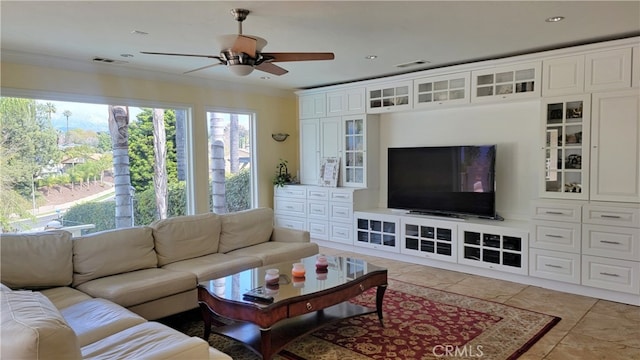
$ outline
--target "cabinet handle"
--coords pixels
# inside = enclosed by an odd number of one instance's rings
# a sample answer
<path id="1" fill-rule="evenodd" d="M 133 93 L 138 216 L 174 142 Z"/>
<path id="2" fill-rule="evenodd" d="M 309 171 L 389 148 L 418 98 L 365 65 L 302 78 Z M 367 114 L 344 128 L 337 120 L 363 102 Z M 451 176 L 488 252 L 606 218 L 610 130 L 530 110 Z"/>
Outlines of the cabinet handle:
<path id="1" fill-rule="evenodd" d="M 313 308 L 312 304 L 308 302 L 306 305 L 307 310 L 309 311 L 313 310 Z"/>
<path id="2" fill-rule="evenodd" d="M 599 242 L 606 244 L 620 245 L 621 243 L 616 241 L 602 240 Z"/>
<path id="3" fill-rule="evenodd" d="M 555 238 L 564 238 L 564 236 L 552 234 L 545 234 L 546 237 Z"/>
<path id="4" fill-rule="evenodd" d="M 561 215 L 565 214 L 563 212 L 553 211 L 547 211 L 544 213 L 554 215 Z"/>
<path id="5" fill-rule="evenodd" d="M 292 210 L 295 208 L 292 206 L 286 206 L 286 209 Z"/>
<path id="6" fill-rule="evenodd" d="M 611 273 L 601 272 L 600 271 L 600 275 L 614 277 L 620 277 L 620 275 Z"/>
<path id="7" fill-rule="evenodd" d="M 564 267 L 561 266 L 552 264 L 545 264 L 546 267 L 556 268 L 560 269 Z"/>
<path id="8" fill-rule="evenodd" d="M 337 235 L 342 236 L 346 236 L 346 233 L 342 232 L 336 232 Z"/>
<path id="9" fill-rule="evenodd" d="M 604 214 L 599 216 L 602 218 L 607 218 L 616 219 L 620 219 L 621 217 L 622 216 L 614 215 L 610 215 Z"/>
<path id="10" fill-rule="evenodd" d="M 364 285 L 362 284 L 359 285 L 360 291 L 364 291 L 365 289 L 364 290 Z"/>

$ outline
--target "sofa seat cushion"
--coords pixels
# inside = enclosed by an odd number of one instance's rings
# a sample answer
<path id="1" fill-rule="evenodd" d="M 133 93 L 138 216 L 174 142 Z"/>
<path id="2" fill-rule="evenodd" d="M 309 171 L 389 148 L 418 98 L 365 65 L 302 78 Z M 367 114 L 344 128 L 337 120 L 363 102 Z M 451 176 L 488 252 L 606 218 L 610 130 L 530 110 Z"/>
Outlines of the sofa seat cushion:
<path id="1" fill-rule="evenodd" d="M 81 348 L 83 359 L 195 359 L 209 359 L 209 344 L 202 339 L 188 336 L 157 322 L 147 322 L 127 329 L 102 339 Z"/>
<path id="2" fill-rule="evenodd" d="M 190 272 L 196 275 L 198 282 L 205 281 L 222 277 L 229 275 L 251 268 L 262 266 L 262 260 L 254 256 L 243 256 L 217 253 L 196 258 L 177 262 L 166 265 L 162 268 L 168 270 Z"/>
<path id="3" fill-rule="evenodd" d="M 92 297 L 80 291 L 70 287 L 58 287 L 42 290 L 41 293 L 46 296 L 47 296 L 57 309 L 61 310 L 76 303 L 90 299 L 92 299 Z"/>
<path id="4" fill-rule="evenodd" d="M 268 241 L 273 230 L 273 210 L 269 208 L 257 208 L 231 213 L 221 215 L 222 223 L 220 239 L 219 252 L 224 253 L 237 249 L 246 247 Z"/>
<path id="5" fill-rule="evenodd" d="M 39 292 L 23 291 L 1 291 L 0 296 L 0 303 L 1 307 L 0 316 L 0 336 L 2 343 L 0 354 L 0 358 L 5 359 L 81 359 L 80 347 L 76 336 L 73 330 L 66 322 L 62 315 L 49 299 Z"/>
<path id="6" fill-rule="evenodd" d="M 60 286 L 67 286 L 71 284 L 73 273 L 71 233 L 64 231 L 48 231 L 39 233 L 17 234 L 0 234 L 0 276 L 2 283 L 14 289 L 36 289 Z"/>
<path id="7" fill-rule="evenodd" d="M 244 256 L 248 256 L 249 255 L 260 258 L 262 261 L 263 265 L 267 265 L 281 262 L 298 260 L 300 259 L 318 254 L 319 248 L 316 243 L 294 243 L 270 241 L 269 242 L 258 244 L 253 246 L 232 251 L 227 255 Z"/>
<path id="8" fill-rule="evenodd" d="M 60 311 L 66 321 L 76 334 L 80 347 L 85 346 L 106 337 L 139 324 L 145 323 L 146 319 L 134 313 L 119 305 L 104 299 L 90 299 L 74 304 Z"/>
<path id="9" fill-rule="evenodd" d="M 197 283 L 195 274 L 185 272 L 171 271 L 159 268 L 141 270 L 105 277 L 86 282 L 76 288 L 94 297 L 106 299 L 125 307 L 141 304 L 150 301 L 155 300 L 190 290 L 196 287 Z"/>
<path id="10" fill-rule="evenodd" d="M 219 215 L 211 213 L 204 214 L 181 216 L 155 221 L 151 225 L 156 250 L 158 259 L 158 267 L 171 263 L 182 260 L 194 258 L 218 252 L 219 241 L 221 226 L 221 220 Z"/>
<path id="11" fill-rule="evenodd" d="M 151 228 L 145 227 L 134 227 L 104 231 L 73 239 L 73 286 L 76 287 L 84 282 L 103 277 L 132 271 L 157 267 L 157 260 Z"/>

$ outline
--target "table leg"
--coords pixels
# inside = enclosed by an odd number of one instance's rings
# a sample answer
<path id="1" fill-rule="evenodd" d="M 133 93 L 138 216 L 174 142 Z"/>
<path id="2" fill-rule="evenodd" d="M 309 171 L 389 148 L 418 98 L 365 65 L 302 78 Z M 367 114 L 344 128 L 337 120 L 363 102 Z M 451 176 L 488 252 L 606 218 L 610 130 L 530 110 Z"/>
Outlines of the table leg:
<path id="1" fill-rule="evenodd" d="M 261 337 L 261 352 L 263 360 L 269 360 L 271 359 L 273 354 L 271 354 L 271 328 L 262 328 L 260 329 Z"/>
<path id="2" fill-rule="evenodd" d="M 205 303 L 201 302 L 199 304 L 201 311 L 202 317 L 204 324 L 204 334 L 203 339 L 207 341 L 208 341 L 211 331 L 212 315 L 209 308 L 208 307 Z"/>
<path id="3" fill-rule="evenodd" d="M 383 321 L 383 314 L 382 307 L 383 299 L 387 286 L 388 285 L 382 285 L 377 287 L 376 296 L 376 307 L 379 320 L 381 325 L 384 326 Z"/>

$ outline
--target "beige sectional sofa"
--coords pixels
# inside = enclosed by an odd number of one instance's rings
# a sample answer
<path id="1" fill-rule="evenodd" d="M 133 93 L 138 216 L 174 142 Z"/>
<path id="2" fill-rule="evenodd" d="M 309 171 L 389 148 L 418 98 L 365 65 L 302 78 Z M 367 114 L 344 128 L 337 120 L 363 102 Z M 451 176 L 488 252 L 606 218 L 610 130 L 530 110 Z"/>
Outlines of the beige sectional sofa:
<path id="1" fill-rule="evenodd" d="M 198 282 L 224 276 L 249 268 L 284 261 L 292 261 L 318 253 L 318 245 L 310 242 L 309 232 L 273 227 L 273 209 L 261 208 L 223 215 L 207 214 L 178 217 L 159 221 L 147 226 L 107 231 L 76 238 L 67 232 L 59 231 L 30 234 L 4 234 L 0 236 L 1 254 L 2 312 L 0 357 L 9 359 L 82 358 L 187 358 L 230 359 L 227 355 L 209 347 L 204 340 L 187 336 L 152 320 L 198 307 L 196 286 Z"/>

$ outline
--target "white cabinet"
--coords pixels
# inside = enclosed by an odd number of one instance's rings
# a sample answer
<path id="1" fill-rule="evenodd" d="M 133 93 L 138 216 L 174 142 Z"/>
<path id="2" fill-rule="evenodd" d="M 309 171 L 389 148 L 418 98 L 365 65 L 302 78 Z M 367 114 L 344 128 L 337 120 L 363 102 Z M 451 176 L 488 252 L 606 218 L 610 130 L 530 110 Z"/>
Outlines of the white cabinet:
<path id="1" fill-rule="evenodd" d="M 470 72 L 463 72 L 465 73 L 452 74 L 434 77 L 427 77 L 414 80 L 413 86 L 414 92 L 414 108 L 427 108 L 443 106 L 466 104 L 470 102 Z"/>
<path id="2" fill-rule="evenodd" d="M 487 225 L 471 224 L 459 224 L 458 229 L 459 238 L 458 245 L 458 263 L 519 274 L 528 275 L 528 232 L 520 230 Z"/>
<path id="3" fill-rule="evenodd" d="M 320 151 L 321 147 L 320 138 L 320 119 L 301 119 L 299 123 L 300 127 L 300 178 L 299 180 L 301 184 L 318 184 L 319 179 L 320 157 Z"/>
<path id="4" fill-rule="evenodd" d="M 587 199 L 589 186 L 589 163 L 590 107 L 590 95 L 575 95 L 563 97 L 544 98 L 542 102 L 542 156 L 540 161 L 543 177 L 540 183 L 540 197 L 575 199 Z"/>
<path id="5" fill-rule="evenodd" d="M 457 226 L 450 222 L 428 219 L 402 217 L 400 223 L 400 252 L 404 254 L 450 262 L 457 262 L 457 248 L 456 244 L 457 234 Z"/>
<path id="6" fill-rule="evenodd" d="M 300 95 L 298 99 L 299 111 L 299 119 L 326 117 L 326 94 L 324 93 L 312 94 Z"/>
<path id="7" fill-rule="evenodd" d="M 413 81 L 401 81 L 403 82 L 386 83 L 367 87 L 367 113 L 380 113 L 405 110 L 408 110 L 412 108 L 412 101 L 413 93 L 412 89 Z"/>
<path id="8" fill-rule="evenodd" d="M 332 117 L 330 118 L 325 118 L 319 119 L 320 139 L 319 137 L 320 145 L 320 159 L 328 157 L 342 157 L 341 124 L 341 117 Z M 316 181 L 316 185 L 319 181 L 319 177 Z"/>
<path id="9" fill-rule="evenodd" d="M 398 217 L 381 214 L 366 213 L 360 212 L 354 213 L 355 223 L 355 245 L 358 246 L 371 248 L 391 252 L 399 253 L 399 237 L 400 235 L 399 230 L 400 226 Z"/>
<path id="10" fill-rule="evenodd" d="M 471 102 L 480 102 L 530 98 L 540 97 L 540 78 L 541 62 L 530 63 L 472 71 Z"/>
<path id="11" fill-rule="evenodd" d="M 582 202 L 563 202 L 543 200 L 532 202 L 531 238 L 529 244 L 529 275 L 531 276 L 577 284 L 581 282 L 581 254 L 582 232 L 581 220 L 582 216 Z"/>
<path id="12" fill-rule="evenodd" d="M 590 92 L 615 89 L 628 88 L 631 86 L 631 73 L 632 51 L 631 47 L 622 49 L 612 50 L 586 54 L 585 57 L 585 73 L 586 77 L 585 86 L 585 91 Z"/>
<path id="13" fill-rule="evenodd" d="M 337 116 L 359 114 L 364 114 L 366 111 L 366 96 L 364 87 L 360 87 L 356 88 L 327 92 L 327 105 L 326 116 Z"/>
<path id="14" fill-rule="evenodd" d="M 584 55 L 572 56 L 543 60 L 542 79 L 542 96 L 554 96 L 584 93 L 584 65 L 585 59 Z"/>
<path id="15" fill-rule="evenodd" d="M 379 119 L 377 115 L 353 115 L 342 117 L 342 123 L 344 146 L 343 157 L 341 162 L 342 180 L 342 185 L 349 187 L 365 187 L 378 188 L 379 164 Z"/>
<path id="16" fill-rule="evenodd" d="M 590 193 L 590 200 L 630 202 L 640 203 L 640 92 L 636 89 L 593 94 L 592 103 Z"/>
<path id="17" fill-rule="evenodd" d="M 304 186 L 286 185 L 284 187 L 274 187 L 274 222 L 275 226 L 301 230 L 307 230 L 307 211 L 306 190 Z"/>

